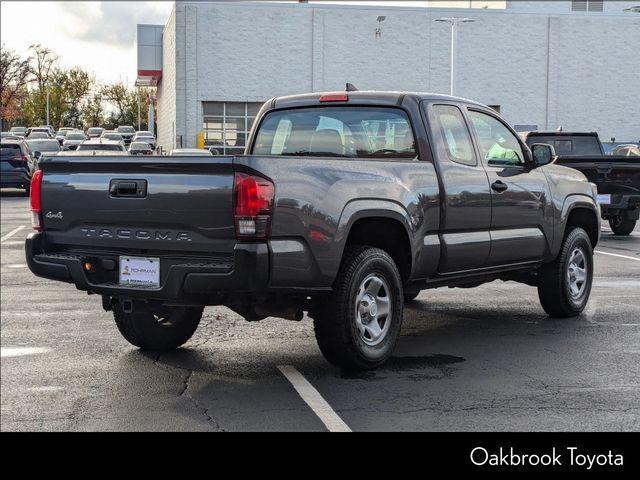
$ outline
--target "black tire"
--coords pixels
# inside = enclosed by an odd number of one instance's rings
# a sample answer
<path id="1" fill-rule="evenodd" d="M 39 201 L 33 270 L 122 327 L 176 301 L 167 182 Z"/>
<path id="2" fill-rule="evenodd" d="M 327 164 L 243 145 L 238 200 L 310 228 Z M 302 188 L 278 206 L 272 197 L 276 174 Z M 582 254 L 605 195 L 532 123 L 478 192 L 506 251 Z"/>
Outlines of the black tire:
<path id="1" fill-rule="evenodd" d="M 25 192 L 25 196 L 29 197 L 30 195 L 30 185 L 26 185 L 28 186 L 24 187 Z"/>
<path id="2" fill-rule="evenodd" d="M 418 295 L 419 295 L 421 291 L 419 290 L 405 290 L 404 293 L 404 304 L 409 303 L 416 299 Z"/>
<path id="3" fill-rule="evenodd" d="M 591 289 L 593 277 L 593 254 L 589 235 L 581 228 L 572 228 L 566 232 L 559 254 L 555 261 L 540 268 L 538 278 L 538 293 L 541 305 L 547 314 L 556 318 L 565 318 L 578 316 L 587 305 Z M 584 287 L 580 286 L 578 293 L 572 293 L 570 285 L 570 262 L 578 249 L 583 253 L 586 267 L 585 279 L 583 283 Z"/>
<path id="4" fill-rule="evenodd" d="M 612 231 L 617 235 L 629 235 L 634 230 L 637 220 L 626 218 L 622 216 L 620 216 L 613 218 L 609 219 L 609 224 Z"/>
<path id="5" fill-rule="evenodd" d="M 131 344 L 143 349 L 162 351 L 174 350 L 189 340 L 195 331 L 201 319 L 203 312 L 203 307 L 161 307 L 157 309 L 136 310 L 132 313 L 124 313 L 121 304 L 117 303 L 113 308 L 115 322 L 122 336 Z"/>
<path id="6" fill-rule="evenodd" d="M 341 368 L 353 370 L 366 370 L 375 368 L 383 364 L 392 354 L 400 332 L 403 313 L 403 293 L 401 276 L 393 260 L 385 251 L 375 248 L 360 246 L 348 248 L 346 252 L 336 280 L 331 298 L 324 302 L 322 307 L 313 313 L 315 334 L 321 352 L 330 363 Z M 379 342 L 372 346 L 366 338 L 367 334 L 360 331 L 357 322 L 360 317 L 356 312 L 356 300 L 372 277 L 380 278 L 384 284 L 385 298 L 389 298 L 387 302 L 390 306 L 390 313 L 384 318 L 382 329 L 385 335 L 380 335 Z"/>

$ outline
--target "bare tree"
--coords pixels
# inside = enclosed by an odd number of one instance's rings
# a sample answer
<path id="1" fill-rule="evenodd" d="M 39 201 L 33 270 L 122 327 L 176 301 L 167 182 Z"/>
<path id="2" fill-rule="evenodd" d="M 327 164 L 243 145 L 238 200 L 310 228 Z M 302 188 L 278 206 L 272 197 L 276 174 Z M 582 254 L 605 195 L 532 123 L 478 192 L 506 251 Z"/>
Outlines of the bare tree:
<path id="1" fill-rule="evenodd" d="M 39 44 L 34 44 L 29 47 L 33 53 L 32 66 L 31 68 L 37 88 L 37 97 L 36 112 L 40 119 L 45 119 L 46 105 L 46 91 L 52 78 L 56 71 L 56 67 L 58 63 L 59 56 L 50 49 Z"/>

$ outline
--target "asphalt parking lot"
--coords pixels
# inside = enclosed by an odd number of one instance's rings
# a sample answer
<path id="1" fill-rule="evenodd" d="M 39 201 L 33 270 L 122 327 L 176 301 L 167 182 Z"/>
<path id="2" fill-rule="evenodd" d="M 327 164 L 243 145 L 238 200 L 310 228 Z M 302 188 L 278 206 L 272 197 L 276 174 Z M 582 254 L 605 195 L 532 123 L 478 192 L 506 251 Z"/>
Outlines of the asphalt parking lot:
<path id="1" fill-rule="evenodd" d="M 393 360 L 382 370 L 356 375 L 343 373 L 326 363 L 317 348 L 310 319 L 297 322 L 270 319 L 249 324 L 225 307 L 208 307 L 198 330 L 185 347 L 166 355 L 138 351 L 121 338 L 110 314 L 102 310 L 99 297 L 80 292 L 74 286 L 35 278 L 24 264 L 23 241 L 31 229 L 27 198 L 17 191 L 3 190 L 1 200 L 1 430 L 91 430 L 322 431 L 328 429 L 315 412 L 328 414 L 352 431 L 387 430 L 455 431 L 464 430 L 627 431 L 640 429 L 640 228 L 629 237 L 617 237 L 604 228 L 596 257 L 596 274 L 590 305 L 583 316 L 570 320 L 549 320 L 539 305 L 535 288 L 499 281 L 474 289 L 444 289 L 424 291 L 406 310 L 402 335 Z M 327 404 L 308 403 L 309 392 L 325 399 Z"/>

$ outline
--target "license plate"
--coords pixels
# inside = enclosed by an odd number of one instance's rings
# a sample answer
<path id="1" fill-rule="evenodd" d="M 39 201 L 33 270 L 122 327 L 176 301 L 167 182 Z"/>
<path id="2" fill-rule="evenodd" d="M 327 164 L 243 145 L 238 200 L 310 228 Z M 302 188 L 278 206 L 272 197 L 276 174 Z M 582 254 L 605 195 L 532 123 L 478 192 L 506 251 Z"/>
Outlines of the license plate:
<path id="1" fill-rule="evenodd" d="M 609 194 L 598 194 L 597 197 L 597 202 L 600 204 L 607 205 L 611 203 L 611 195 Z"/>
<path id="2" fill-rule="evenodd" d="M 160 262 L 159 258 L 138 257 L 130 257 L 122 256 L 120 258 L 119 281 L 120 285 L 132 285 L 159 286 L 160 282 Z"/>

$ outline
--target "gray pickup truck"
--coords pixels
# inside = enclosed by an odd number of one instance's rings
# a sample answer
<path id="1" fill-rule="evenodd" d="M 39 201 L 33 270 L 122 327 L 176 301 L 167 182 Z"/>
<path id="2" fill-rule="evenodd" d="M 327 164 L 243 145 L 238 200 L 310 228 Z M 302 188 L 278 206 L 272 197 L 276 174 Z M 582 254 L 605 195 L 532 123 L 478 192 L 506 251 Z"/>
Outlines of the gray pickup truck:
<path id="1" fill-rule="evenodd" d="M 251 322 L 269 317 L 302 320 L 304 310 L 313 318 L 319 349 L 332 364 L 351 369 L 375 368 L 389 358 L 399 336 L 404 304 L 424 289 L 442 287 L 474 287 L 493 280 L 515 281 L 537 287 L 543 309 L 553 317 L 579 316 L 588 302 L 593 276 L 593 250 L 599 239 L 600 215 L 595 188 L 579 171 L 551 164 L 553 149 L 548 145 L 527 146 L 497 113 L 484 105 L 457 98 L 427 94 L 351 91 L 275 98 L 265 103 L 258 115 L 244 156 L 192 157 L 54 157 L 45 159 L 33 178 L 31 202 L 35 230 L 25 242 L 28 267 L 38 276 L 73 283 L 79 289 L 102 296 L 102 307 L 113 312 L 118 329 L 129 342 L 144 349 L 163 350 L 176 348 L 191 338 L 207 305 L 225 305 Z"/>

